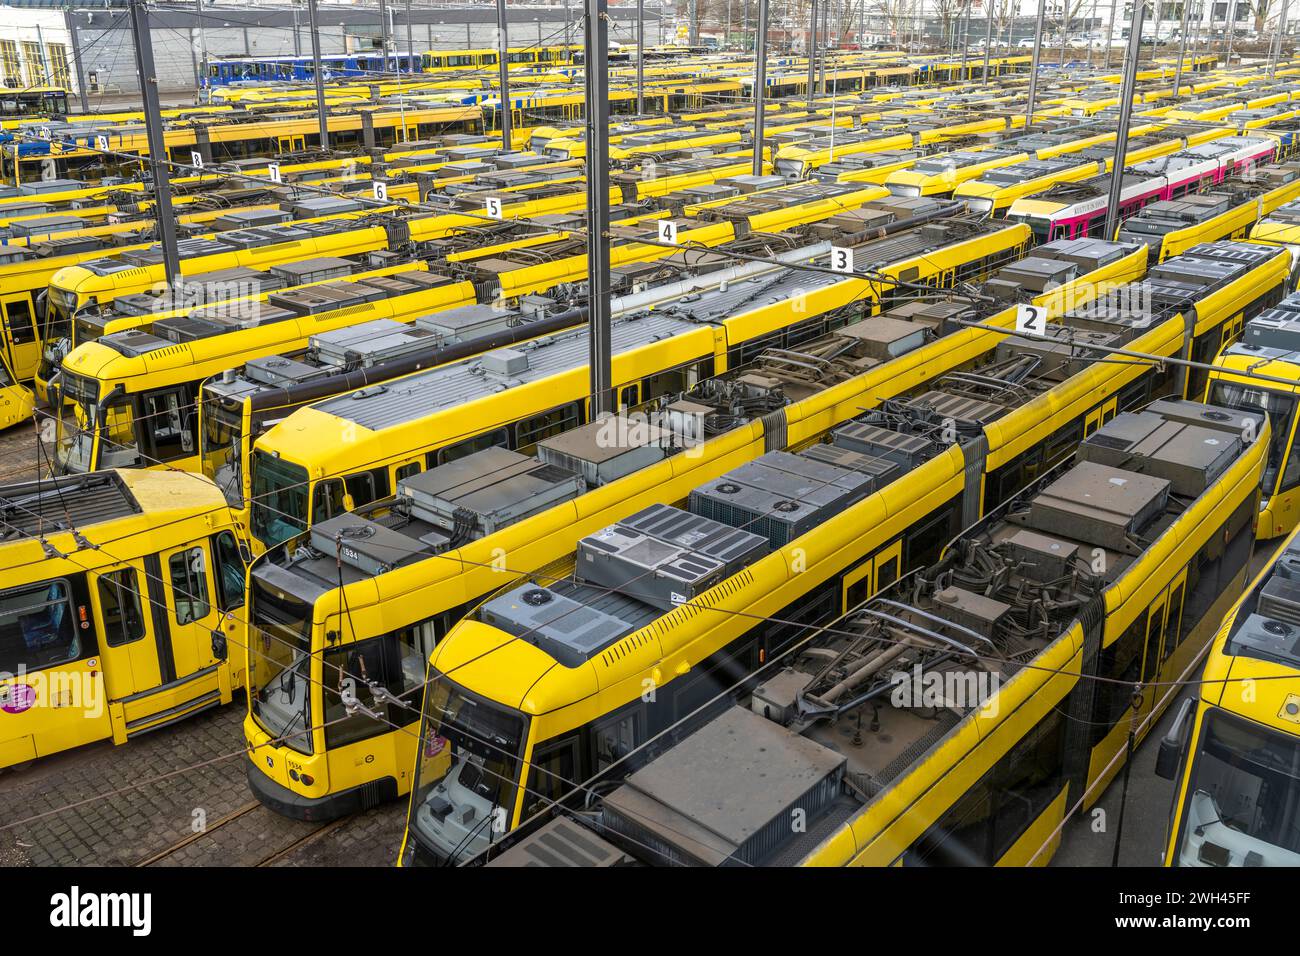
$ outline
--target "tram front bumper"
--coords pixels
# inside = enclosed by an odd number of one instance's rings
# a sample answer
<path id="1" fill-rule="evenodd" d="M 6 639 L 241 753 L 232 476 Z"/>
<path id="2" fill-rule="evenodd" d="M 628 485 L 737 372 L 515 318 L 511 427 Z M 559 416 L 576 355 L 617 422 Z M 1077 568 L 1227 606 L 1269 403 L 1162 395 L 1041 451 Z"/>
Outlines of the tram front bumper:
<path id="1" fill-rule="evenodd" d="M 247 767 L 248 785 L 259 802 L 283 816 L 306 821 L 326 822 L 366 810 L 398 797 L 397 781 L 390 777 L 380 778 L 352 788 L 317 798 L 308 797 L 295 793 L 268 777 L 250 763 Z"/>

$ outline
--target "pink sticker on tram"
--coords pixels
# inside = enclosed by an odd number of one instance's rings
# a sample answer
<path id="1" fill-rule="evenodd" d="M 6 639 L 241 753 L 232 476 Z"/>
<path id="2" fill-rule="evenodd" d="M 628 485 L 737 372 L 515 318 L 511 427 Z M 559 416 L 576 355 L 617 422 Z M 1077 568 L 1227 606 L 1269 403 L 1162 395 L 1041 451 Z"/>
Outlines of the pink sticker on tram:
<path id="1" fill-rule="evenodd" d="M 444 750 L 448 742 L 447 737 L 431 735 L 426 738 L 424 754 L 426 758 L 431 758 L 436 756 Z"/>
<path id="2" fill-rule="evenodd" d="M 0 686 L 0 710 L 10 714 L 18 714 L 30 709 L 36 703 L 36 692 L 34 688 L 25 684 Z"/>

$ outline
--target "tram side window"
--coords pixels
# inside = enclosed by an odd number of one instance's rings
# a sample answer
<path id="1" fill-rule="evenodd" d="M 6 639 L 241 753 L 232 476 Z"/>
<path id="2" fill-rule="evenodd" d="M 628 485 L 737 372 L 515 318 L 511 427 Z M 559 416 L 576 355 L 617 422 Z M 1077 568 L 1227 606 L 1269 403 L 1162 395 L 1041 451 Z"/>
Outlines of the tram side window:
<path id="1" fill-rule="evenodd" d="M 644 381 L 646 399 L 651 400 L 664 395 L 677 395 L 687 388 L 686 371 L 681 369 L 673 369 L 647 377 Z"/>
<path id="2" fill-rule="evenodd" d="M 144 636 L 145 630 L 135 570 L 129 567 L 98 576 L 98 584 L 106 645 L 119 646 L 138 640 Z"/>
<path id="3" fill-rule="evenodd" d="M 770 624 L 765 633 L 766 655 L 769 660 L 795 639 L 807 636 L 812 628 L 827 616 L 838 613 L 840 609 L 840 578 L 827 582 L 799 600 L 792 603 L 779 611 L 773 618 L 783 623 Z"/>
<path id="4" fill-rule="evenodd" d="M 388 647 L 391 664 L 390 690 L 396 697 L 400 697 L 403 703 L 390 703 L 388 714 L 390 724 L 404 725 L 418 722 L 423 705 L 423 693 L 428 657 L 435 642 L 436 627 L 433 618 L 391 634 Z"/>
<path id="5" fill-rule="evenodd" d="M 955 501 L 943 506 L 929 518 L 919 523 L 909 530 L 904 540 L 905 567 L 909 569 L 930 564 L 937 560 L 943 548 L 958 531 L 958 507 Z"/>
<path id="6" fill-rule="evenodd" d="M 1156 384 L 1150 374 L 1142 374 L 1135 380 L 1124 387 L 1119 394 L 1117 406 L 1120 411 L 1127 411 L 1146 404 L 1150 394 L 1150 388 Z"/>
<path id="7" fill-rule="evenodd" d="M 326 651 L 323 661 L 326 742 L 328 747 L 345 746 L 418 721 L 422 702 L 418 689 L 423 686 L 426 656 L 421 639 L 422 625 Z M 374 687 L 381 687 L 390 695 L 401 698 L 404 703 L 390 703 L 377 697 Z M 350 714 L 347 701 L 354 698 L 357 705 Z"/>
<path id="8" fill-rule="evenodd" d="M 713 700 L 752 671 L 753 641 L 731 654 L 725 653 L 712 664 L 689 676 L 669 685 L 673 693 L 674 719 L 679 721 L 689 717 L 693 726 L 697 726 L 711 713 L 718 712 L 729 704 L 729 699 Z M 702 708 L 707 708 L 701 713 L 695 713 Z"/>
<path id="9" fill-rule="evenodd" d="M 539 745 L 532 759 L 523 808 L 523 819 L 550 806 L 551 802 L 558 800 L 573 789 L 580 776 L 578 768 L 579 750 L 577 733 Z"/>
<path id="10" fill-rule="evenodd" d="M 1067 455 L 1082 438 L 1083 419 L 1075 419 L 1067 423 L 1055 432 L 1044 442 L 1029 449 L 991 474 L 986 483 L 985 511 L 997 507 L 1038 479 L 1048 469 Z"/>
<path id="11" fill-rule="evenodd" d="M 1180 642 L 1182 619 L 1185 613 L 1184 602 L 1186 594 L 1186 581 L 1182 581 L 1171 591 L 1166 612 L 1166 619 L 1163 637 L 1163 651 L 1160 663 L 1166 662 Z"/>
<path id="12" fill-rule="evenodd" d="M 1300 483 L 1300 430 L 1297 430 L 1296 435 L 1288 450 L 1279 491 L 1288 491 Z"/>
<path id="13" fill-rule="evenodd" d="M 826 332 L 829 324 L 826 318 L 822 316 L 800 321 L 787 328 L 785 335 L 785 347 L 794 348 L 802 343 L 816 339 Z"/>
<path id="14" fill-rule="evenodd" d="M 1110 679 L 1099 682 L 1096 688 L 1091 719 L 1093 723 L 1090 745 L 1097 746 L 1131 707 L 1131 688 L 1137 681 L 1142 661 L 1142 649 L 1145 638 L 1149 609 L 1143 609 L 1114 643 L 1100 652 L 1097 667 L 1098 676 Z"/>
<path id="15" fill-rule="evenodd" d="M 569 403 L 523 420 L 516 424 L 516 449 L 529 447 L 547 438 L 564 432 L 581 422 L 581 406 L 577 403 Z"/>
<path id="16" fill-rule="evenodd" d="M 729 366 L 733 367 L 747 364 L 755 360 L 768 348 L 782 348 L 783 340 L 782 333 L 778 331 L 752 339 L 730 349 L 728 360 Z"/>
<path id="17" fill-rule="evenodd" d="M 1201 548 L 1188 565 L 1184 602 L 1179 631 L 1175 638 L 1173 648 L 1166 647 L 1167 654 L 1186 640 L 1198 623 L 1208 612 L 1215 600 L 1214 585 L 1218 575 L 1219 559 L 1211 556 L 1208 545 Z"/>
<path id="18" fill-rule="evenodd" d="M 981 780 L 963 794 L 949 810 L 906 851 L 903 860 L 905 866 L 987 866 L 992 863 L 989 852 L 990 826 L 992 818 L 992 797 L 987 780 Z"/>
<path id="19" fill-rule="evenodd" d="M 347 492 L 352 498 L 353 507 L 359 507 L 389 494 L 389 478 L 387 470 L 382 468 L 347 476 L 344 479 Z"/>
<path id="20" fill-rule="evenodd" d="M 76 659 L 80 651 L 79 631 L 75 625 L 70 582 L 64 578 L 0 591 L 0 668 L 13 674 L 22 667 L 30 671 Z"/>
<path id="21" fill-rule="evenodd" d="M 631 752 L 644 737 L 642 726 L 642 716 L 639 710 L 632 710 L 622 715 L 609 720 L 593 729 L 592 734 L 594 758 L 594 771 L 598 773 L 606 769 Z"/>
<path id="22" fill-rule="evenodd" d="M 1233 589 L 1233 581 L 1246 567 L 1253 545 L 1252 519 L 1255 506 L 1254 499 L 1247 499 L 1233 514 L 1223 529 L 1223 535 L 1214 533 L 1189 564 L 1185 602 L 1178 637 L 1178 644 L 1185 640 L 1210 611 L 1216 600 L 1227 592 L 1236 597 L 1244 587 L 1242 581 Z M 1217 621 L 1212 621 L 1211 626 L 1217 626 Z"/>
<path id="23" fill-rule="evenodd" d="M 344 488 L 342 481 L 336 478 L 319 481 L 313 495 L 312 522 L 318 524 L 345 511 L 343 500 Z"/>
<path id="24" fill-rule="evenodd" d="M 1258 506 L 1253 499 L 1247 499 L 1238 508 L 1224 528 L 1224 532 L 1228 537 L 1221 570 L 1221 588 L 1226 588 L 1229 582 L 1247 567 L 1253 547 L 1253 518 Z"/>
<path id="25" fill-rule="evenodd" d="M 183 388 L 171 388 L 143 394 L 139 400 L 139 413 L 136 419 L 145 454 L 152 460 L 164 462 L 193 455 L 197 451 L 196 416 L 190 407 L 192 400 Z"/>
<path id="26" fill-rule="evenodd" d="M 213 551 L 217 568 L 216 580 L 217 586 L 217 602 L 221 611 L 227 612 L 243 606 L 245 594 L 245 576 L 246 568 L 233 532 L 223 531 L 213 538 Z"/>
<path id="27" fill-rule="evenodd" d="M 1062 774 L 1065 738 L 1063 717 L 1059 710 L 1053 710 L 999 761 L 992 771 L 991 788 L 997 800 L 993 829 L 993 861 L 1000 859 L 1058 795 L 1063 784 Z"/>
<path id="28" fill-rule="evenodd" d="M 904 864 L 910 866 L 988 866 L 996 863 L 1059 793 L 1063 782 L 1061 774 L 1065 739 L 1063 717 L 1054 710 L 1002 757 L 904 854 Z"/>
<path id="29" fill-rule="evenodd" d="M 508 432 L 503 428 L 464 440 L 458 443 L 447 446 L 429 454 L 429 468 L 448 463 L 490 447 L 509 447 Z"/>
<path id="30" fill-rule="evenodd" d="M 383 674 L 383 660 L 382 637 L 325 652 L 323 663 L 326 743 L 328 747 L 340 747 L 368 738 L 384 731 L 388 725 L 368 712 L 382 711 L 383 705 L 377 702 L 369 681 L 379 681 Z M 355 708 L 349 713 L 348 699 L 355 699 Z"/>
<path id="31" fill-rule="evenodd" d="M 202 547 L 194 547 L 173 554 L 169 559 L 169 569 L 172 585 L 175 618 L 178 625 L 190 624 L 207 616 L 210 609 L 208 598 L 205 552 Z"/>

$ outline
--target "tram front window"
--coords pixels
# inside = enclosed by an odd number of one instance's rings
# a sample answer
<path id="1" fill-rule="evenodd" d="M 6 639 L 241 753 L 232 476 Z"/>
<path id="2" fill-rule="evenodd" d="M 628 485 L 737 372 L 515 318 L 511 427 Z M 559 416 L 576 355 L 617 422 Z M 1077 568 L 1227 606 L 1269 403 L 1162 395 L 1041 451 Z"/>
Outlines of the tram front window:
<path id="1" fill-rule="evenodd" d="M 56 418 L 56 459 L 59 470 L 63 473 L 83 473 L 93 469 L 93 450 L 94 428 L 98 407 L 98 387 L 95 381 L 73 374 L 64 372 L 60 381 L 61 394 L 73 407 Z"/>
<path id="2" fill-rule="evenodd" d="M 97 341 L 101 333 L 100 326 L 96 323 L 79 317 L 74 323 L 73 343 L 77 345 L 89 342 Z"/>
<path id="3" fill-rule="evenodd" d="M 42 324 L 42 350 L 38 374 L 45 382 L 56 372 L 70 349 L 74 314 L 77 309 L 77 294 L 51 286 L 45 306 Z"/>
<path id="4" fill-rule="evenodd" d="M 310 714 L 311 665 L 310 640 L 312 605 L 265 581 L 255 571 L 251 580 L 251 630 L 248 651 L 248 678 L 252 714 L 259 725 L 277 741 L 301 753 L 312 754 Z"/>
<path id="5" fill-rule="evenodd" d="M 1175 866 L 1300 866 L 1300 740 L 1213 708 L 1206 715 L 1187 790 L 1187 798 Z"/>
<path id="6" fill-rule="evenodd" d="M 467 859 L 482 850 L 509 824 L 515 800 L 525 722 L 521 714 L 469 694 L 436 670 L 429 678 L 412 805 L 411 829 L 424 849 L 433 853 L 441 861 Z"/>
<path id="7" fill-rule="evenodd" d="M 251 463 L 252 513 L 251 520 L 253 533 L 268 549 L 307 529 L 308 476 L 305 468 L 261 451 L 254 451 Z"/>
<path id="8" fill-rule="evenodd" d="M 1261 388 L 1251 387 L 1222 380 L 1216 380 L 1211 385 L 1208 402 L 1214 405 L 1252 412 L 1264 412 L 1270 417 L 1271 437 L 1262 485 L 1265 499 L 1273 493 L 1277 486 L 1277 478 L 1285 459 L 1297 402 L 1293 395 Z"/>
<path id="9" fill-rule="evenodd" d="M 1048 217 L 1019 213 L 1008 213 L 1006 218 L 1010 222 L 1020 223 L 1029 226 L 1034 236 L 1034 242 L 1040 244 L 1048 241 L 1052 226 L 1052 221 Z"/>
<path id="10" fill-rule="evenodd" d="M 60 378 L 61 395 L 73 408 L 55 419 L 57 439 L 55 453 L 58 467 L 62 473 L 82 473 L 100 468 L 130 467 L 140 465 L 142 461 L 137 448 L 132 407 L 129 397 L 121 395 L 101 409 L 98 403 L 99 382 L 64 371 Z"/>

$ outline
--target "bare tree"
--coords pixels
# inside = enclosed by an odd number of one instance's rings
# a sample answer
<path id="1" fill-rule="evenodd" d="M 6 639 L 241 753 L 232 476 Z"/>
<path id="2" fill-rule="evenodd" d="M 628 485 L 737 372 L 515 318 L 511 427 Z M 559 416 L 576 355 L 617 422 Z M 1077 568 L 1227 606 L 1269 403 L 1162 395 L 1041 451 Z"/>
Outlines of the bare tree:
<path id="1" fill-rule="evenodd" d="M 901 22 L 909 7 L 907 0 L 861 0 L 858 10 L 861 10 L 861 4 L 865 4 L 868 31 L 878 33 L 886 33 L 896 42 L 900 41 Z"/>
<path id="2" fill-rule="evenodd" d="M 1262 34 L 1272 12 L 1272 0 L 1244 0 L 1245 5 L 1249 10 L 1254 19 L 1254 29 L 1257 34 Z"/>
<path id="3" fill-rule="evenodd" d="M 1060 5 L 1061 58 L 1061 62 L 1065 63 L 1069 35 L 1071 31 L 1071 26 L 1078 18 L 1088 0 L 1061 0 Z"/>
<path id="4" fill-rule="evenodd" d="M 955 29 L 956 20 L 960 16 L 965 0 L 934 0 L 934 18 L 938 20 L 941 29 L 940 32 L 941 38 L 948 38 L 951 29 Z"/>
<path id="5" fill-rule="evenodd" d="M 1016 17 L 1020 5 L 1018 0 L 990 0 L 994 4 L 993 11 L 995 30 L 995 36 L 1001 37 L 1004 33 L 1008 33 Z"/>
<path id="6" fill-rule="evenodd" d="M 833 9 L 839 27 L 832 27 L 832 34 L 844 40 L 851 36 L 856 36 L 858 44 L 865 42 L 863 37 L 857 35 L 864 20 L 864 13 L 870 14 L 871 6 L 867 0 L 845 0 Z"/>

